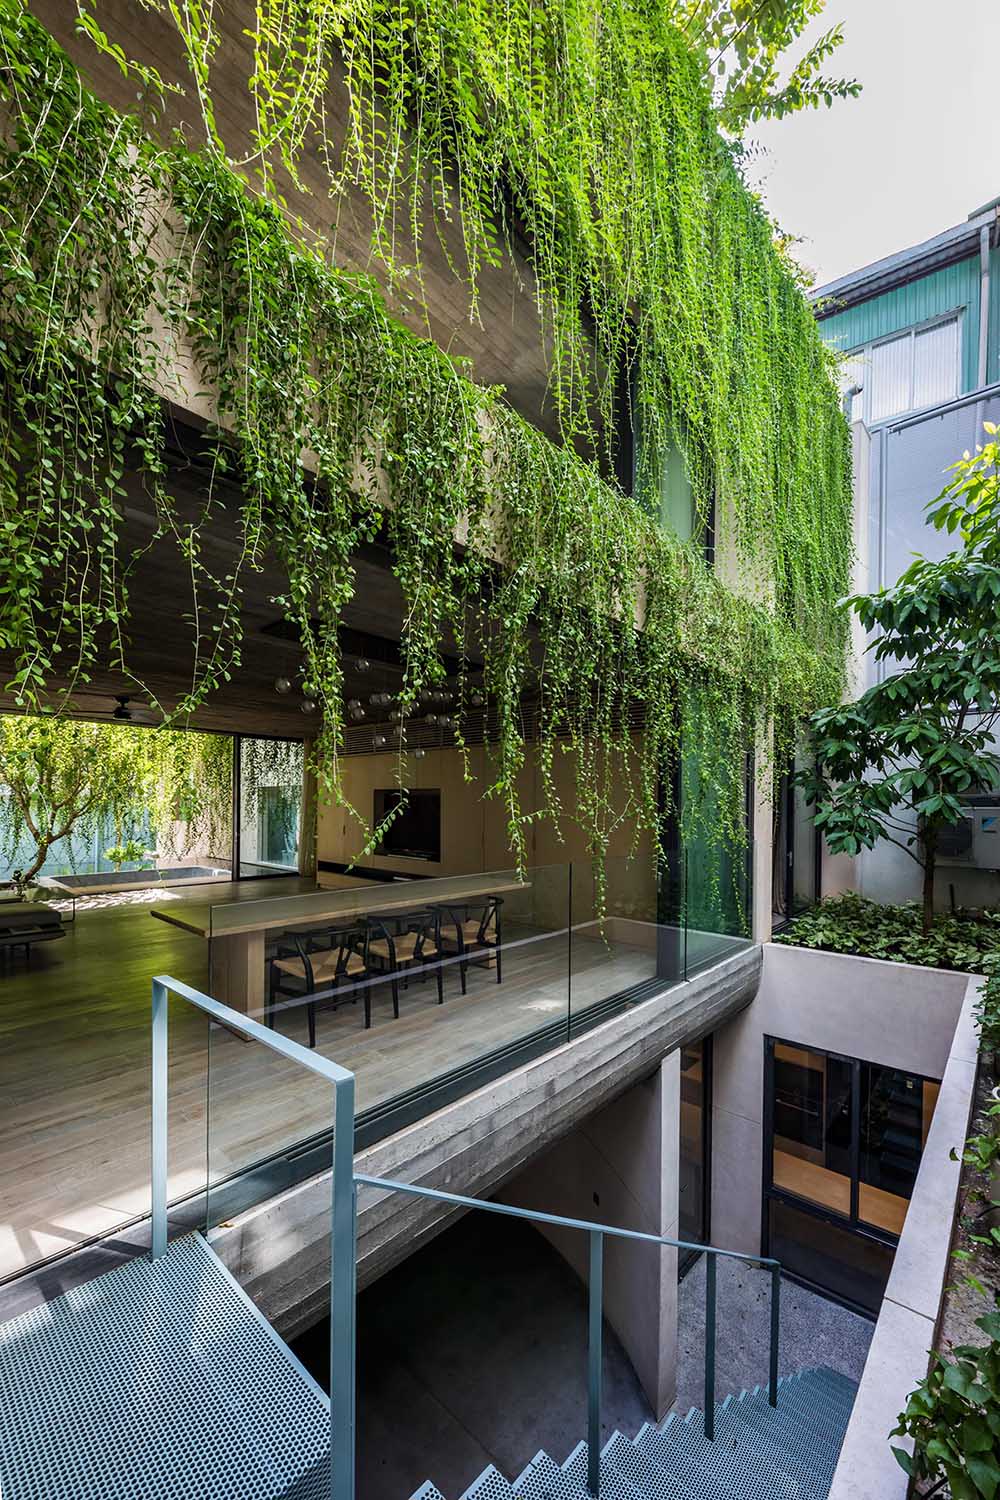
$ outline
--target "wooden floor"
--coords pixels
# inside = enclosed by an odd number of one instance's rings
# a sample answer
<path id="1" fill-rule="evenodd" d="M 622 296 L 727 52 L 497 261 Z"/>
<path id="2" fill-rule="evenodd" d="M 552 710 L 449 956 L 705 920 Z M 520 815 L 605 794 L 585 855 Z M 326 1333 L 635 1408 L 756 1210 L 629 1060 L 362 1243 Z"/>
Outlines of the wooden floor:
<path id="1" fill-rule="evenodd" d="M 164 972 L 203 990 L 207 984 L 207 943 L 153 918 L 140 906 L 80 912 L 65 939 L 5 960 L 0 973 L 0 1279 L 149 1210 L 150 981 Z M 567 1014 L 567 935 L 505 928 L 503 983 L 497 986 L 494 970 L 472 967 L 465 998 L 455 969 L 445 973 L 445 1005 L 437 1006 L 434 978 L 401 992 L 401 1018 L 394 1020 L 387 986 L 374 991 L 372 1029 L 364 1031 L 361 1003 L 318 1012 L 318 1048 L 356 1072 L 360 1112 Z M 195 1191 L 330 1124 L 329 1088 L 263 1048 L 237 1040 L 186 1005 L 171 1005 L 170 1184 L 172 1197 Z M 572 1002 L 574 1013 L 653 975 L 653 955 L 643 949 L 573 933 Z M 281 1030 L 305 1043 L 306 1014 L 294 1008 L 277 1019 Z"/>

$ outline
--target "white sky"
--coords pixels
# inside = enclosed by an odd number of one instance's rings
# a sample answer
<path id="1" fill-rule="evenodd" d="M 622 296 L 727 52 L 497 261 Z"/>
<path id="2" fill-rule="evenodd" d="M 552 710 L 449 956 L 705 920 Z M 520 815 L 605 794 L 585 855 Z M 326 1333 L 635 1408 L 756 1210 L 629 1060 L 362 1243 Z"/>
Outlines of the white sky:
<path id="1" fill-rule="evenodd" d="M 806 35 L 812 38 L 842 20 L 846 39 L 825 70 L 831 76 L 857 77 L 865 87 L 860 97 L 749 128 L 747 141 L 759 143 L 762 153 L 751 162 L 749 175 L 784 230 L 803 239 L 794 252 L 821 284 L 929 237 L 967 218 L 970 212 L 1000 194 L 1000 0 L 827 0 L 826 10 Z"/>

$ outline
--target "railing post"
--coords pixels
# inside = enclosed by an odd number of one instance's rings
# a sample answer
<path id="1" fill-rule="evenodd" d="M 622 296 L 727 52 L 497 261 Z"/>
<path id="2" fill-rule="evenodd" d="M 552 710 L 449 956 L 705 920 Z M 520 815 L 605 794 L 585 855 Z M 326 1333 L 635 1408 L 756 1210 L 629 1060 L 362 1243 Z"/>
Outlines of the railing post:
<path id="1" fill-rule="evenodd" d="M 356 1186 L 354 1182 L 354 1079 L 350 1077 L 334 1083 L 334 1132 L 332 1184 L 330 1326 L 331 1500 L 354 1500 L 355 1472 L 356 1310 Z"/>
<path id="2" fill-rule="evenodd" d="M 595 1498 L 600 1492 L 600 1458 L 601 1436 L 603 1296 L 603 1232 L 593 1229 L 589 1235 L 589 1310 L 588 1357 L 588 1490 Z"/>
<path id="3" fill-rule="evenodd" d="M 716 1291 L 717 1257 L 709 1252 L 706 1257 L 705 1353 L 704 1424 L 705 1439 L 714 1439 L 715 1373 L 716 1351 Z"/>
<path id="4" fill-rule="evenodd" d="M 168 1097 L 168 990 L 161 980 L 154 979 L 152 985 L 152 1084 L 151 1107 L 151 1252 L 154 1259 L 164 1254 L 167 1248 Z"/>
<path id="5" fill-rule="evenodd" d="M 780 1265 L 774 1265 L 771 1270 L 769 1377 L 769 1404 L 773 1407 L 777 1406 L 779 1341 L 780 1307 Z"/>

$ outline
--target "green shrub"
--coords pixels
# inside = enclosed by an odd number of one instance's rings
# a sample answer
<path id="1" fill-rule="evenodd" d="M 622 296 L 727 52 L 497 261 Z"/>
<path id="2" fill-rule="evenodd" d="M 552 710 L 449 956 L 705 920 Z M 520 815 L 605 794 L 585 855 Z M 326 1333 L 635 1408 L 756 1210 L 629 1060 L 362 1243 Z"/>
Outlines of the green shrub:
<path id="1" fill-rule="evenodd" d="M 970 973 L 1000 972 L 1000 909 L 977 910 L 960 908 L 952 913 L 936 915 L 930 933 L 922 932 L 920 904 L 884 905 L 849 892 L 827 900 L 792 921 L 788 929 L 775 937 L 775 942 Z M 996 1005 L 1000 1024 L 1000 993 Z M 1000 991 L 1000 976 L 995 984 Z"/>
<path id="2" fill-rule="evenodd" d="M 990 1342 L 984 1346 L 957 1346 L 950 1357 L 933 1352 L 928 1376 L 913 1391 L 892 1435 L 909 1435 L 914 1441 L 913 1457 L 900 1448 L 892 1449 L 904 1470 L 916 1478 L 947 1482 L 953 1500 L 994 1500 L 1000 1489 L 1000 1312 L 994 1310 L 977 1320 L 977 1326 L 987 1334 Z"/>

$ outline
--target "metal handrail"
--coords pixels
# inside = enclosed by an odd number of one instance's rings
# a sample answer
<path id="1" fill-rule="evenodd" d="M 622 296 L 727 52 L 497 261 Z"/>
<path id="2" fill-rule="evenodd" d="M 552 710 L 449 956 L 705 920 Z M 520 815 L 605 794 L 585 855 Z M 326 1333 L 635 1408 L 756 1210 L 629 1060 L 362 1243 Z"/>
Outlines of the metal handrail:
<path id="1" fill-rule="evenodd" d="M 354 1128 L 355 1076 L 348 1069 L 170 976 L 160 975 L 152 982 L 152 1094 L 151 1187 L 152 1258 L 165 1254 L 168 1241 L 168 1004 L 171 994 L 203 1011 L 210 1019 L 317 1075 L 333 1088 L 333 1166 L 331 1192 L 330 1387 L 331 1437 L 331 1500 L 355 1500 L 356 1264 L 357 1186 L 422 1197 L 456 1206 L 586 1232 L 589 1237 L 588 1367 L 588 1489 L 599 1496 L 602 1387 L 603 1285 L 603 1246 L 607 1236 L 706 1254 L 705 1437 L 714 1439 L 717 1261 L 722 1258 L 770 1268 L 771 1288 L 768 1401 L 777 1406 L 780 1296 L 780 1263 L 774 1259 L 630 1229 L 468 1197 L 397 1180 L 354 1173 Z"/>
<path id="2" fill-rule="evenodd" d="M 704 1429 L 706 1439 L 714 1440 L 717 1266 L 720 1257 L 768 1268 L 771 1276 L 768 1399 L 770 1406 L 777 1407 L 781 1264 L 773 1258 L 729 1250 L 661 1235 L 478 1199 L 401 1181 L 355 1173 L 353 1184 L 392 1192 L 396 1191 L 453 1205 L 589 1233 L 588 1338 L 588 1490 L 598 1497 L 600 1484 L 600 1461 L 603 1304 L 603 1243 L 607 1236 L 706 1254 Z"/>
<path id="3" fill-rule="evenodd" d="M 170 977 L 161 974 L 152 982 L 152 1121 L 151 1182 L 152 1258 L 165 1254 L 168 1240 L 168 1001 L 171 994 L 205 1012 L 208 1017 L 251 1041 L 258 1042 L 323 1079 L 333 1090 L 333 1165 L 331 1195 L 330 1378 L 331 1447 L 330 1452 L 331 1494 L 334 1500 L 355 1500 L 355 1408 L 356 1192 L 353 1180 L 354 1150 L 355 1080 L 352 1072 L 255 1020 Z"/>

